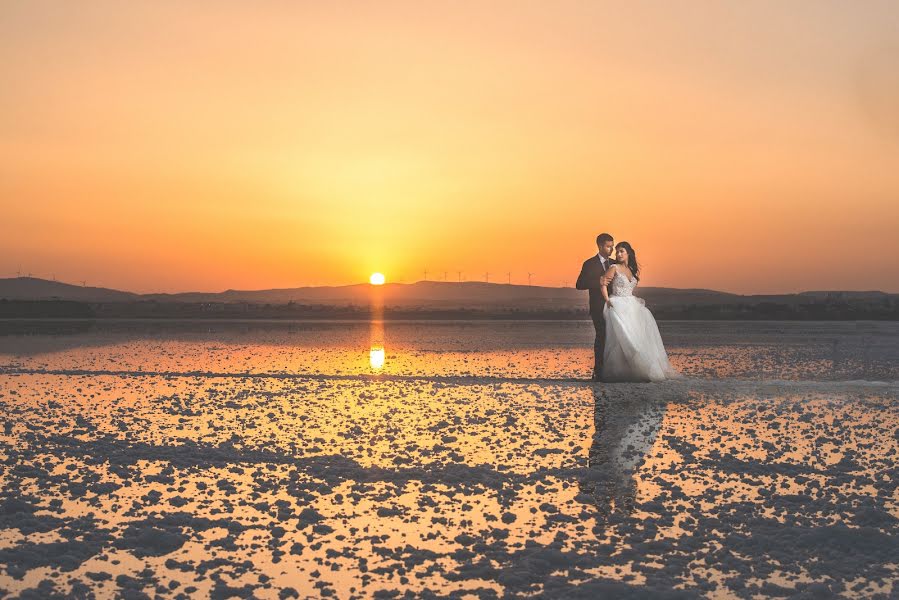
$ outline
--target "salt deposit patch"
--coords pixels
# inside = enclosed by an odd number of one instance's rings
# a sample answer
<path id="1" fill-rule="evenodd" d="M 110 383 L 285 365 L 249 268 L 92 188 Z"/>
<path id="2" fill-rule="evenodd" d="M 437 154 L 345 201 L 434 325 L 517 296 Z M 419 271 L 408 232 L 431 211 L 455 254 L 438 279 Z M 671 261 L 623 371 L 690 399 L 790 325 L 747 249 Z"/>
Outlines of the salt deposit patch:
<path id="1" fill-rule="evenodd" d="M 174 597 L 180 594 L 367 597 L 377 593 L 512 595 L 639 596 L 834 594 L 869 596 L 893 593 L 897 567 L 897 385 L 860 382 L 801 382 L 691 379 L 663 384 L 607 385 L 454 375 L 449 378 L 287 377 L 93 373 L 86 371 L 0 374 L 0 482 L 0 587 L 11 593 L 98 593 L 132 590 Z"/>

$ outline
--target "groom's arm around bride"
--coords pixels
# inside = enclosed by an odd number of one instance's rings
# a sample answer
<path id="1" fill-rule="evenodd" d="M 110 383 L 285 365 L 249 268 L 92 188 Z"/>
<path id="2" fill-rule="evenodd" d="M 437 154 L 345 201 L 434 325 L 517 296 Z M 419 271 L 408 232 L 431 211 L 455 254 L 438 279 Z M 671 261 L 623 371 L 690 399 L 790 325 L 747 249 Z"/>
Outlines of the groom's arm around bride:
<path id="1" fill-rule="evenodd" d="M 597 242 L 598 253 L 586 260 L 583 264 L 575 286 L 579 290 L 588 290 L 590 315 L 602 319 L 604 304 L 602 289 L 610 283 L 610 278 L 605 277 L 608 267 L 613 263 L 611 256 L 614 245 L 612 236 L 604 233 L 597 236 Z"/>
<path id="2" fill-rule="evenodd" d="M 593 256 L 584 262 L 576 282 L 576 289 L 581 290 L 587 290 L 589 293 L 589 299 L 590 315 L 597 314 L 601 317 L 604 304 L 604 300 L 602 296 L 602 288 L 608 285 L 609 282 L 605 280 L 605 269 L 597 256 Z"/>

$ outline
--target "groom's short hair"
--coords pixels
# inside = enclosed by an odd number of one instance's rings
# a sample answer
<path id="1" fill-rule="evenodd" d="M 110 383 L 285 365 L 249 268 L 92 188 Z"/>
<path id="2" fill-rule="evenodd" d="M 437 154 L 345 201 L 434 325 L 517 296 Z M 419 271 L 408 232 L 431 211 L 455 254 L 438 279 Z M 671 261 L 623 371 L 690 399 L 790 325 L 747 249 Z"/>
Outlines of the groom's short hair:
<path id="1" fill-rule="evenodd" d="M 604 243 L 613 241 L 613 237 L 607 233 L 602 233 L 597 236 L 596 241 L 597 247 L 601 247 Z"/>

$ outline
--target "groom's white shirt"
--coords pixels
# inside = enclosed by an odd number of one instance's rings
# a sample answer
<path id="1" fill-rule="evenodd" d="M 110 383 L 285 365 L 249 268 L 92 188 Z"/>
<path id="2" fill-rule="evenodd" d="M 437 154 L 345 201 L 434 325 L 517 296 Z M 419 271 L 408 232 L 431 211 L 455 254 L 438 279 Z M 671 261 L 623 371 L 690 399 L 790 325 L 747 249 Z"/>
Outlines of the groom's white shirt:
<path id="1" fill-rule="evenodd" d="M 608 267 L 608 259 L 598 252 L 597 255 L 601 262 L 603 268 L 605 271 Z"/>

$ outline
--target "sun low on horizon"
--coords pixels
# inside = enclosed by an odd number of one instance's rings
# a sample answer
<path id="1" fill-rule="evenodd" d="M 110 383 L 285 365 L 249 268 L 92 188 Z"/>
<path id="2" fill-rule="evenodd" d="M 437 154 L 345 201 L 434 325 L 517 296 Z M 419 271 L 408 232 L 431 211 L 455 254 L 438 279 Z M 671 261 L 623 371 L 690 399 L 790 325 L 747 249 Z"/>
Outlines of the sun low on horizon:
<path id="1" fill-rule="evenodd" d="M 375 272 L 370 275 L 369 280 L 369 284 L 377 286 L 384 285 L 386 281 L 385 275 L 379 272 Z"/>
<path id="2" fill-rule="evenodd" d="M 484 280 L 571 288 L 583 261 L 596 253 L 595 237 L 604 231 L 631 243 L 640 259 L 642 285 L 758 294 L 843 289 L 899 291 L 899 68 L 899 11 L 892 2 L 838 3 L 663 2 L 497 1 L 480 3 L 392 0 L 382 3 L 219 3 L 214 11 L 200 4 L 97 0 L 87 6 L 39 1 L 0 3 L 0 279 L 20 273 L 142 293 L 350 285 L 375 270 L 391 272 L 391 282 Z"/>

